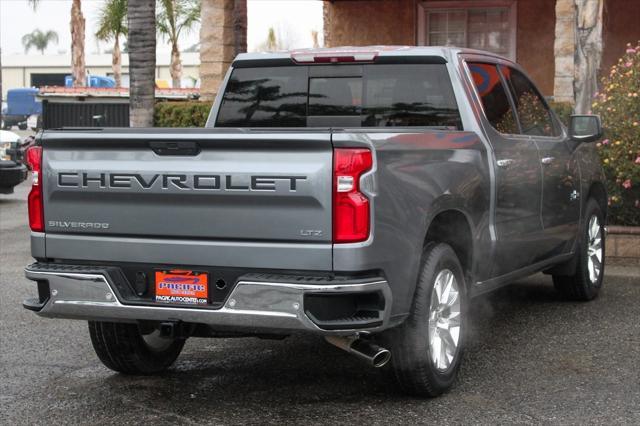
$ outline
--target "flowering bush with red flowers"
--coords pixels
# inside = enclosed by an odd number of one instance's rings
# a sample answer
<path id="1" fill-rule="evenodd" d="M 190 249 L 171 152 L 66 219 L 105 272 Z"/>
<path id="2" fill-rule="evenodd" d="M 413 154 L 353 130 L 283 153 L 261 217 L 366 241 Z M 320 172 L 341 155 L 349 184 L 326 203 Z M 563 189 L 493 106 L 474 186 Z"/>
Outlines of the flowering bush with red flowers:
<path id="1" fill-rule="evenodd" d="M 602 90 L 596 96 L 592 105 L 593 113 L 601 115 L 605 132 L 605 139 L 597 144 L 608 182 L 610 223 L 619 225 L 640 226 L 640 41 L 636 47 L 628 44 L 625 54 L 602 80 Z"/>

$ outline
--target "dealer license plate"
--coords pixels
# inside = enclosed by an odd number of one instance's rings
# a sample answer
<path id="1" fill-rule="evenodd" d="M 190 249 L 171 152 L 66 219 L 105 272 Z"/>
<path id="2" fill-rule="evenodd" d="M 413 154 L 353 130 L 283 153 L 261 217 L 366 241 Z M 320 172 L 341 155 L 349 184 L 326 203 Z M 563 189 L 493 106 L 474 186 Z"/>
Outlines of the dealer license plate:
<path id="1" fill-rule="evenodd" d="M 208 303 L 208 273 L 189 270 L 164 270 L 155 272 L 155 302 L 164 303 L 188 305 L 204 305 Z"/>

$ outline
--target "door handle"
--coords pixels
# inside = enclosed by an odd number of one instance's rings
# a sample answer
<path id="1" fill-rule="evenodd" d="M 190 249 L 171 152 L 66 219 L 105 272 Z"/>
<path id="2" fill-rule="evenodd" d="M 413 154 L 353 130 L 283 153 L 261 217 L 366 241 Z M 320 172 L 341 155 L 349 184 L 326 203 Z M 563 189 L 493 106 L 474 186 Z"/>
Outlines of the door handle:
<path id="1" fill-rule="evenodd" d="M 552 163 L 555 159 L 555 157 L 545 157 L 541 159 L 541 163 L 545 165 L 548 165 Z"/>
<path id="2" fill-rule="evenodd" d="M 515 163 L 515 160 L 511 159 L 501 159 L 497 160 L 497 166 L 502 168 L 506 168 L 510 166 L 514 163 Z"/>

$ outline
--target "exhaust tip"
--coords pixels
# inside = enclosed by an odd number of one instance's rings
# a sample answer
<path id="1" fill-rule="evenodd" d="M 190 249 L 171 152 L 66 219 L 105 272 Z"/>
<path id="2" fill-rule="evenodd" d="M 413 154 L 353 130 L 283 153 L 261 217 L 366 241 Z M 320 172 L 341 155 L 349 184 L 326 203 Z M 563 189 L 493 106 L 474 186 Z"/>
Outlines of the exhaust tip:
<path id="1" fill-rule="evenodd" d="M 325 338 L 327 341 L 335 346 L 348 352 L 375 368 L 380 368 L 387 364 L 391 357 L 390 351 L 375 344 L 367 340 L 360 339 L 356 337 L 326 336 Z"/>
<path id="2" fill-rule="evenodd" d="M 380 349 L 377 354 L 374 355 L 372 359 L 372 363 L 373 367 L 378 368 L 382 367 L 388 363 L 390 361 L 391 357 L 391 352 L 386 349 L 380 348 Z"/>

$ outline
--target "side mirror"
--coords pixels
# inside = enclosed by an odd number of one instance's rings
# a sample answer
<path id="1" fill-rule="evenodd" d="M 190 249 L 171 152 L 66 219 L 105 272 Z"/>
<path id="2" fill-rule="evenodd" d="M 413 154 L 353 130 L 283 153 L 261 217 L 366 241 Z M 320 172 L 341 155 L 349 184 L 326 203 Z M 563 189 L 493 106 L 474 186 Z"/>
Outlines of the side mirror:
<path id="1" fill-rule="evenodd" d="M 589 142 L 593 142 L 600 139 L 603 135 L 603 134 L 600 116 L 596 115 L 572 115 L 570 119 L 569 136 L 574 141 L 587 143 Z"/>

